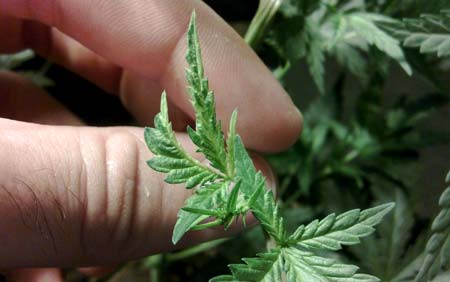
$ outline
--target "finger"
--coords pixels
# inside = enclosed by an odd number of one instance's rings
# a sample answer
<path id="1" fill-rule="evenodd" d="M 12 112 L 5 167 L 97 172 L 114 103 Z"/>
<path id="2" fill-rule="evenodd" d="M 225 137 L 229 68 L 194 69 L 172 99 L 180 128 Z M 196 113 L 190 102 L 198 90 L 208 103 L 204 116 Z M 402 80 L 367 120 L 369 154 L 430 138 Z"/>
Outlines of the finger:
<path id="1" fill-rule="evenodd" d="M 122 102 L 127 109 L 131 112 L 140 125 L 152 125 L 154 117 L 160 110 L 160 100 L 162 89 L 159 84 L 144 77 L 136 73 L 127 71 L 123 73 L 120 92 Z M 194 121 L 189 115 L 180 109 L 171 101 L 169 101 L 169 116 L 175 131 L 185 131 L 187 126 L 189 125 L 193 127 Z"/>
<path id="2" fill-rule="evenodd" d="M 82 123 L 78 118 L 40 88 L 21 76 L 10 72 L 0 72 L 0 116 L 17 120 L 33 122 L 43 124 L 64 124 L 81 125 Z M 58 269 L 50 268 L 42 269 L 29 268 L 25 269 L 16 269 L 9 272 L 8 281 L 45 282 L 58 282 L 63 280 Z M 99 274 L 106 273 L 105 270 L 97 269 L 90 272 Z M 32 104 L 32 110 L 29 108 Z"/>
<path id="3" fill-rule="evenodd" d="M 0 237 L 2 241 L 2 251 L 0 255 L 0 268 L 36 266 L 70 266 L 111 265 L 125 260 L 165 251 L 173 248 L 170 238 L 176 219 L 177 212 L 191 192 L 182 187 L 163 183 L 164 176 L 149 169 L 145 162 L 152 157 L 143 141 L 143 130 L 136 128 L 100 128 L 45 126 L 0 119 L 0 206 Z M 185 242 L 194 243 L 223 235 L 220 229 L 189 233 Z M 179 134 L 179 140 L 191 153 L 195 151 L 185 134 Z"/>
<path id="4" fill-rule="evenodd" d="M 0 71 L 0 116 L 4 118 L 43 124 L 64 125 L 82 125 L 82 122 L 74 115 L 48 94 L 44 91 L 26 79 L 19 75 L 10 72 Z"/>
<path id="5" fill-rule="evenodd" d="M 0 9 L 9 15 L 29 19 L 38 20 L 50 26 L 54 26 L 113 63 L 157 81 L 166 89 L 179 108 L 193 117 L 193 113 L 186 94 L 184 75 L 185 32 L 191 11 L 195 8 L 199 16 L 199 31 L 202 44 L 206 71 L 217 94 L 218 115 L 226 126 L 232 110 L 239 107 L 241 114 L 238 126 L 247 144 L 256 150 L 271 151 L 282 149 L 294 142 L 300 131 L 301 116 L 284 91 L 264 65 L 236 33 L 229 27 L 201 1 L 165 1 L 161 0 L 145 1 L 60 1 L 47 1 L 36 6 L 29 0 L 3 1 L 0 5 Z"/>
<path id="6" fill-rule="evenodd" d="M 36 86 L 28 80 L 21 76 L 12 72 L 0 71 L 0 117 L 42 124 L 65 125 L 83 125 L 82 121 L 43 90 Z M 136 114 L 135 118 L 140 124 L 147 125 L 152 125 L 153 118 L 159 111 L 159 96 L 154 95 L 146 96 L 145 94 L 150 91 L 157 91 L 161 93 L 158 85 L 136 74 L 125 74 L 123 80 L 123 87 L 124 91 L 134 91 L 139 95 L 128 96 L 123 98 L 124 105 L 134 113 Z M 174 105 L 170 104 L 169 114 L 175 131 L 184 131 L 187 125 L 192 125 L 192 119 Z"/>
<path id="7" fill-rule="evenodd" d="M 163 90 L 158 82 L 156 82 L 146 77 L 130 71 L 123 71 L 116 65 L 112 64 L 80 44 L 76 41 L 53 28 L 51 31 L 51 37 L 52 47 L 48 50 L 42 50 L 44 44 L 34 43 L 35 47 L 52 60 L 59 62 L 66 68 L 73 70 L 82 76 L 90 80 L 105 90 L 112 93 L 120 95 L 121 100 L 124 105 L 133 115 L 140 124 L 145 125 L 151 125 L 154 117 L 159 111 L 160 100 L 160 96 Z M 170 102 L 170 115 L 174 130 L 181 131 L 185 131 L 187 125 L 192 125 L 192 118 L 172 103 Z"/>
<path id="8" fill-rule="evenodd" d="M 55 268 L 35 268 L 31 269 L 20 269 L 14 270 L 9 272 L 6 276 L 8 282 L 63 282 L 63 279 L 59 270 Z"/>

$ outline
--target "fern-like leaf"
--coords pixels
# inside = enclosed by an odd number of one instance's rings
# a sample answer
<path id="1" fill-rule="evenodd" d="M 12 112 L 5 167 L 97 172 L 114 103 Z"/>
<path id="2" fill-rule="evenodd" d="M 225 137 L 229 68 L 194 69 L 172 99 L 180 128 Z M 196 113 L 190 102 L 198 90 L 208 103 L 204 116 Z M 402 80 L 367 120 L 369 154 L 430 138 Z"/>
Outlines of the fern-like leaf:
<path id="1" fill-rule="evenodd" d="M 425 251 L 425 257 L 421 268 L 414 282 L 422 282 L 430 280 L 437 274 L 436 272 L 440 267 L 432 267 L 436 263 L 440 263 L 441 268 L 446 270 L 450 269 L 450 192 L 450 186 L 443 193 L 440 198 L 439 203 L 441 210 L 437 217 L 434 220 L 431 229 L 433 233 L 427 244 Z M 450 185 L 450 172 L 446 176 L 446 180 Z M 437 261 L 440 255 L 440 262 Z"/>
<path id="2" fill-rule="evenodd" d="M 168 174 L 166 181 L 170 183 L 186 183 L 186 188 L 196 188 L 193 196 L 187 200 L 185 206 L 179 213 L 173 236 L 173 242 L 177 243 L 188 230 L 198 230 L 219 225 L 229 226 L 234 219 L 251 211 L 262 225 L 263 229 L 274 241 L 275 247 L 257 258 L 244 260 L 246 264 L 230 265 L 232 275 L 216 277 L 213 281 L 278 281 L 286 276 L 290 282 L 304 277 L 308 281 L 358 281 L 362 282 L 377 281 L 372 276 L 356 274 L 357 267 L 337 264 L 332 260 L 315 255 L 311 249 L 336 250 L 343 245 L 356 244 L 361 236 L 366 236 L 373 232 L 373 226 L 379 223 L 382 217 L 392 208 L 392 204 L 386 205 L 363 211 L 355 210 L 340 216 L 331 215 L 322 221 L 316 221 L 305 227 L 301 227 L 287 240 L 285 225 L 272 191 L 266 189 L 266 181 L 261 172 L 257 171 L 240 137 L 236 133 L 236 112 L 232 116 L 226 146 L 221 127 L 216 118 L 213 92 L 208 89 L 208 82 L 204 76 L 199 45 L 195 25 L 195 14 L 193 14 L 188 33 L 188 63 L 187 78 L 189 85 L 189 91 L 196 115 L 196 130 L 188 128 L 189 137 L 210 162 L 211 166 L 204 165 L 187 153 L 176 140 L 168 115 L 166 96 L 162 94 L 161 111 L 155 118 L 155 127 L 145 129 L 145 138 L 148 146 L 155 155 L 148 163 L 153 169 Z M 204 221 L 210 218 L 214 221 Z"/>
<path id="3" fill-rule="evenodd" d="M 338 250 L 342 248 L 342 245 L 352 245 L 360 243 L 360 238 L 370 235 L 375 230 L 374 228 L 395 205 L 391 203 L 361 211 L 357 209 L 349 211 L 343 214 L 337 216 L 332 214 L 320 221 L 316 220 L 305 226 L 300 226 L 288 239 L 289 244 L 297 244 L 302 247 L 309 249 L 315 249 Z"/>
<path id="4" fill-rule="evenodd" d="M 404 40 L 404 45 L 407 47 L 420 48 L 420 53 L 435 53 L 439 57 L 450 56 L 450 10 L 444 10 L 438 15 L 423 14 L 419 19 L 405 19 L 404 21 L 406 30 L 408 30 L 407 35 Z"/>
<path id="5" fill-rule="evenodd" d="M 210 162 L 213 167 L 223 172 L 227 172 L 227 163 L 226 152 L 224 146 L 224 137 L 222 131 L 221 125 L 216 118 L 214 93 L 209 88 L 208 79 L 205 77 L 198 37 L 195 23 L 196 17 L 194 13 L 191 19 L 188 32 L 188 51 L 186 57 L 189 67 L 186 72 L 186 77 L 189 85 L 188 89 L 196 115 L 196 126 L 195 130 L 189 127 L 188 132 L 192 140 L 198 147 L 198 151 L 203 153 Z"/>
<path id="6" fill-rule="evenodd" d="M 156 156 L 147 162 L 150 167 L 157 171 L 167 173 L 169 173 L 165 180 L 168 183 L 186 183 L 187 188 L 192 188 L 198 185 L 214 181 L 222 176 L 192 157 L 182 148 L 181 144 L 177 141 L 168 117 L 167 100 L 164 92 L 161 98 L 161 112 L 155 117 L 154 122 L 155 128 L 145 128 L 145 140 L 148 147 Z"/>
<path id="7" fill-rule="evenodd" d="M 384 31 L 377 26 L 377 21 L 391 21 L 390 18 L 375 14 L 358 12 L 350 14 L 347 21 L 349 26 L 357 35 L 366 40 L 368 44 L 376 46 L 378 49 L 397 61 L 400 64 L 407 74 L 412 75 L 412 70 L 410 66 L 407 62 L 403 51 L 401 47 L 401 42 Z"/>

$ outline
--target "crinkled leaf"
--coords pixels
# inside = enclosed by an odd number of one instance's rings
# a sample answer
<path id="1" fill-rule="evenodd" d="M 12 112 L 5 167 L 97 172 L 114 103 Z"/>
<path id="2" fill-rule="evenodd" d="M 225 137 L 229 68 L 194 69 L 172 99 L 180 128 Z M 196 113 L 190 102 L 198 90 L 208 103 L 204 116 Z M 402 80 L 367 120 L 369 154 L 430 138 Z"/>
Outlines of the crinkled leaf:
<path id="1" fill-rule="evenodd" d="M 227 162 L 226 153 L 224 145 L 224 138 L 220 122 L 218 122 L 216 117 L 214 93 L 209 88 L 208 80 L 205 76 L 203 66 L 200 46 L 195 22 L 196 18 L 195 13 L 193 13 L 187 34 L 188 40 L 188 51 L 186 57 L 189 66 L 186 72 L 186 77 L 189 85 L 188 89 L 195 112 L 196 116 L 196 126 L 195 130 L 188 128 L 188 132 L 191 139 L 198 147 L 198 151 L 203 153 L 210 162 L 213 167 L 223 172 L 227 172 Z"/>
<path id="2" fill-rule="evenodd" d="M 227 193 L 228 185 L 227 181 L 222 183 L 216 183 L 204 188 L 197 190 L 195 194 L 186 200 L 184 207 L 196 209 L 209 210 L 213 211 L 225 205 L 227 200 Z M 201 222 L 210 217 L 211 216 L 200 213 L 202 212 L 195 213 L 191 211 L 182 210 L 179 210 L 177 222 L 174 229 L 172 239 L 173 243 L 175 244 L 182 238 L 185 233 Z"/>
<path id="3" fill-rule="evenodd" d="M 147 162 L 150 167 L 159 172 L 167 173 L 166 182 L 171 183 L 186 183 L 187 188 L 192 188 L 198 185 L 213 181 L 217 179 L 219 175 L 190 156 L 182 147 L 176 139 L 168 115 L 167 100 L 164 92 L 161 98 L 161 112 L 156 115 L 154 122 L 155 128 L 145 128 L 145 140 L 148 147 L 156 156 Z"/>

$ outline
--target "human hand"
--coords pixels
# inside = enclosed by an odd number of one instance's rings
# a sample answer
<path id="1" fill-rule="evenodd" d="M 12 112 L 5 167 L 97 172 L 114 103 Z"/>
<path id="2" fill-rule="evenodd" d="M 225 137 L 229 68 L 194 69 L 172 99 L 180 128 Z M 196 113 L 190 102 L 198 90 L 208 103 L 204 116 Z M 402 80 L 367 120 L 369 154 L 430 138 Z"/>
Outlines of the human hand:
<path id="1" fill-rule="evenodd" d="M 164 185 L 163 176 L 148 168 L 144 161 L 152 157 L 143 141 L 143 129 L 127 127 L 101 128 L 83 127 L 80 121 L 46 94 L 21 78 L 9 73 L 0 73 L 0 127 L 0 237 L 2 248 L 0 252 L 0 268 L 48 266 L 82 266 L 111 264 L 172 249 L 170 237 L 178 212 L 189 192 Z M 234 31 L 200 1 L 166 1 L 162 0 L 140 1 L 60 0 L 50 1 L 0 0 L 0 53 L 16 51 L 28 47 L 88 79 L 112 94 L 119 95 L 123 103 L 142 125 L 150 125 L 154 115 L 159 111 L 160 90 L 166 89 L 169 95 L 172 120 L 176 129 L 184 129 L 193 119 L 193 113 L 186 95 L 184 73 L 185 34 L 191 10 L 197 10 L 206 73 L 216 94 L 217 112 L 226 129 L 231 112 L 238 106 L 240 113 L 238 131 L 248 147 L 257 151 L 272 152 L 284 149 L 294 142 L 300 132 L 301 116 L 284 91 L 257 57 Z M 12 280 L 43 281 L 46 276 L 60 282 L 59 272 L 55 269 L 29 271 L 19 270 L 11 273 Z M 191 244 L 224 235 L 218 230 L 190 233 L 182 244 Z M 194 150 L 183 132 L 178 136 L 185 147 Z M 263 169 L 268 166 L 258 157 L 255 164 Z"/>

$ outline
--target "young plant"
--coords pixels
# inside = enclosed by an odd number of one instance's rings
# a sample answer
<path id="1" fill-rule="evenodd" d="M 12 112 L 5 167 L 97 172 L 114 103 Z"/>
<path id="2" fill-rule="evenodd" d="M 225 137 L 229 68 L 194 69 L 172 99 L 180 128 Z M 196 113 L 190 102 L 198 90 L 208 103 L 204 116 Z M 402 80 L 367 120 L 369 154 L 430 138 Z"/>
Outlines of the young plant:
<path id="1" fill-rule="evenodd" d="M 239 218 L 245 219 L 246 214 L 252 213 L 259 222 L 272 243 L 267 251 L 254 258 L 243 259 L 245 264 L 230 264 L 231 275 L 218 276 L 210 281 L 378 281 L 377 277 L 357 273 L 358 267 L 339 263 L 332 259 L 325 257 L 324 251 L 338 251 L 345 245 L 358 244 L 360 239 L 371 234 L 374 228 L 393 207 L 392 203 L 382 205 L 366 210 L 352 210 L 339 215 L 332 214 L 321 220 L 315 220 L 306 226 L 302 225 L 292 234 L 288 234 L 282 217 L 272 191 L 266 187 L 265 179 L 261 172 L 256 170 L 236 130 L 237 110 L 232 114 L 227 139 L 223 134 L 221 124 L 216 118 L 214 95 L 210 89 L 204 72 L 195 21 L 195 13 L 193 13 L 188 32 L 188 49 L 186 58 L 189 65 L 186 74 L 189 95 L 195 111 L 196 119 L 195 129 L 188 127 L 187 131 L 192 141 L 209 162 L 209 166 L 200 162 L 184 150 L 176 138 L 168 116 L 167 102 L 165 92 L 161 98 L 161 112 L 155 117 L 154 128 L 145 128 L 145 139 L 148 146 L 155 156 L 147 163 L 152 169 L 167 174 L 165 181 L 172 184 L 185 183 L 187 189 L 195 189 L 194 193 L 179 212 L 172 239 L 175 245 L 189 230 L 200 230 L 221 225 L 226 229 Z"/>

